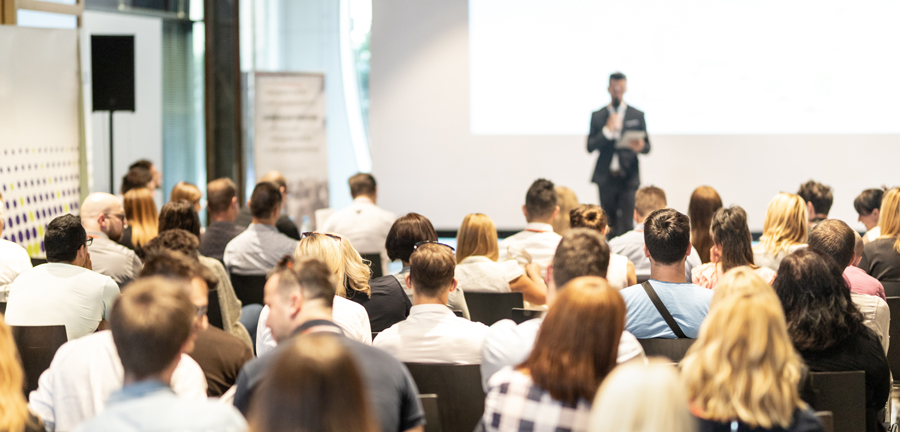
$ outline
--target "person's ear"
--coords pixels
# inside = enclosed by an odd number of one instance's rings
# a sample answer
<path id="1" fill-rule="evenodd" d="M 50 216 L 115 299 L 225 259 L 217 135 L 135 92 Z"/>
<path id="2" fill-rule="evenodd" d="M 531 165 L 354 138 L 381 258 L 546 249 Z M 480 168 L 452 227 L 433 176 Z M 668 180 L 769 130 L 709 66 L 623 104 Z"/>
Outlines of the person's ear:
<path id="1" fill-rule="evenodd" d="M 602 230 L 601 234 L 605 237 L 608 235 L 609 229 L 610 229 L 608 225 Z"/>
<path id="2" fill-rule="evenodd" d="M 809 217 L 809 219 L 813 219 L 815 217 L 816 213 L 813 205 L 811 202 L 807 202 L 807 209 Z"/>
<path id="3" fill-rule="evenodd" d="M 525 217 L 527 221 L 529 219 L 528 212 L 525 205 L 524 206 L 523 204 L 522 209 L 523 214 Z"/>
<path id="4" fill-rule="evenodd" d="M 644 253 L 645 257 L 650 258 L 651 256 L 650 252 L 649 254 L 649 250 L 646 245 L 646 243 L 643 248 L 644 249 Z"/>
<path id="5" fill-rule="evenodd" d="M 635 209 L 633 212 L 633 218 L 636 223 L 640 223 L 640 216 L 637 210 Z"/>
<path id="6" fill-rule="evenodd" d="M 691 254 L 693 250 L 693 247 L 689 242 L 686 253 L 686 257 L 691 255 Z"/>
<path id="7" fill-rule="evenodd" d="M 556 220 L 558 217 L 560 213 L 560 207 L 558 206 L 556 206 L 553 214 L 551 218 L 551 220 Z"/>
<path id="8" fill-rule="evenodd" d="M 413 286 L 411 280 L 411 274 L 408 273 L 405 277 L 405 280 L 406 286 L 412 289 Z"/>
<path id="9" fill-rule="evenodd" d="M 452 281 L 449 292 L 453 292 L 457 289 L 459 282 L 458 280 L 455 276 L 452 280 Z"/>
<path id="10" fill-rule="evenodd" d="M 298 289 L 296 292 L 292 293 L 290 297 L 289 312 L 292 319 L 296 317 L 301 311 L 303 307 L 303 297 L 301 292 Z"/>
<path id="11" fill-rule="evenodd" d="M 232 207 L 236 208 L 238 205 L 237 197 L 233 197 L 231 201 L 231 207 Z M 248 200 L 248 204 L 249 206 L 249 202 Z"/>

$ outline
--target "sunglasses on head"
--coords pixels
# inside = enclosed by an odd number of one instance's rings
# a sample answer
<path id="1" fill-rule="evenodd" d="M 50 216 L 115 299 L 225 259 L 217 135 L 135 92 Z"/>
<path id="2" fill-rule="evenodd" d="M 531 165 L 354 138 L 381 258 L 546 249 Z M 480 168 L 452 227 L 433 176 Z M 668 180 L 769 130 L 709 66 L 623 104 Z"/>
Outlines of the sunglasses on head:
<path id="1" fill-rule="evenodd" d="M 334 239 L 340 242 L 342 239 L 341 237 L 333 234 L 316 232 L 305 232 L 301 234 L 301 239 L 308 237 L 310 237 L 316 235 L 323 235 L 330 238 Z"/>
<path id="2" fill-rule="evenodd" d="M 455 250 L 452 246 L 442 243 L 436 241 L 432 241 L 428 240 L 430 241 L 422 241 L 415 243 L 414 248 L 412 249 L 416 250 L 421 246 L 427 244 L 434 244 L 446 247 L 450 249 L 451 251 L 455 252 Z"/>

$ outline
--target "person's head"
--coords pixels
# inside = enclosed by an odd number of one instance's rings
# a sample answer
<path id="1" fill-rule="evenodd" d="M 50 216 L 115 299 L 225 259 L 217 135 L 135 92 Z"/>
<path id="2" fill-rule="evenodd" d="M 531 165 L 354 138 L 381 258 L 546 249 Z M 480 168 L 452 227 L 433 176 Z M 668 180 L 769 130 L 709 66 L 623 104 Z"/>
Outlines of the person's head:
<path id="1" fill-rule="evenodd" d="M 199 241 L 197 237 L 191 233 L 185 230 L 176 228 L 162 232 L 156 237 L 144 245 L 141 251 L 143 255 L 148 256 L 159 250 L 177 251 L 199 262 Z"/>
<path id="2" fill-rule="evenodd" d="M 377 184 L 375 179 L 370 173 L 358 173 L 349 178 L 348 182 L 352 198 L 355 198 L 363 196 L 367 197 L 375 201 L 377 194 Z"/>
<path id="3" fill-rule="evenodd" d="M 797 193 L 807 203 L 807 208 L 809 220 L 811 221 L 817 218 L 823 218 L 827 217 L 833 202 L 833 196 L 831 188 L 813 180 L 809 181 L 801 185 Z"/>
<path id="4" fill-rule="evenodd" d="M 638 223 L 643 223 L 648 215 L 657 210 L 667 208 L 667 201 L 665 193 L 662 189 L 654 186 L 646 186 L 637 190 L 635 194 L 635 201 L 634 220 Z"/>
<path id="5" fill-rule="evenodd" d="M 570 211 L 579 205 L 577 196 L 574 191 L 566 187 L 558 186 L 555 188 L 557 195 L 557 202 L 560 209 L 559 214 L 552 224 L 556 233 L 561 235 L 570 229 Z"/>
<path id="6" fill-rule="evenodd" d="M 185 200 L 179 200 L 177 201 L 171 201 L 164 205 L 160 212 L 159 218 L 158 231 L 163 232 L 172 229 L 183 229 L 200 238 L 201 228 L 200 220 L 194 205 L 190 202 Z"/>
<path id="7" fill-rule="evenodd" d="M 187 255 L 175 250 L 157 248 L 146 254 L 140 274 L 141 279 L 155 276 L 190 283 L 190 295 L 191 303 L 200 310 L 205 310 L 208 306 L 209 292 L 216 289 L 218 281 L 211 271 L 194 257 Z M 194 322 L 200 332 L 208 327 L 208 317 L 205 312 Z"/>
<path id="8" fill-rule="evenodd" d="M 679 432 L 694 432 L 696 428 L 696 421 L 689 411 L 687 394 L 676 368 L 663 359 L 650 359 L 649 364 L 637 361 L 625 363 L 615 368 L 602 383 L 593 402 L 589 426 L 590 432 L 656 432 L 660 431 Z M 652 409 L 647 409 L 645 402 L 654 400 Z"/>
<path id="9" fill-rule="evenodd" d="M 456 261 L 458 263 L 471 256 L 484 256 L 496 262 L 499 256 L 498 238 L 495 224 L 489 216 L 478 213 L 474 213 L 466 216 L 463 221 L 457 236 L 457 242 Z"/>
<path id="10" fill-rule="evenodd" d="M 752 236 L 748 225 L 746 212 L 740 206 L 733 206 L 728 208 L 721 208 L 716 211 L 712 218 L 709 232 L 713 247 L 718 251 L 723 273 L 733 268 L 746 265 L 755 266 L 752 248 Z"/>
<path id="11" fill-rule="evenodd" d="M 437 241 L 438 237 L 436 231 L 430 221 L 425 217 L 416 213 L 408 213 L 395 221 L 388 233 L 385 244 L 388 256 L 391 261 L 400 260 L 404 265 L 409 263 L 410 256 L 413 252 L 415 243 L 425 241 Z"/>
<path id="12" fill-rule="evenodd" d="M 296 260 L 287 256 L 282 259 L 266 282 L 264 289 L 264 303 L 271 309 L 266 325 L 272 332 L 273 338 L 277 341 L 286 340 L 298 326 L 302 325 L 313 311 L 330 315 L 335 295 L 335 281 L 333 272 L 325 263 L 316 258 L 307 256 Z"/>
<path id="13" fill-rule="evenodd" d="M 776 295 L 772 287 L 765 281 L 751 268 L 747 266 L 743 266 L 734 268 L 726 272 L 720 280 L 715 290 L 711 303 L 711 307 L 729 298 L 734 297 L 753 295 L 759 294 L 775 296 Z"/>
<path id="14" fill-rule="evenodd" d="M 0 430 L 9 431 L 20 431 L 25 430 L 26 425 L 37 427 L 31 420 L 27 403 L 22 391 L 24 382 L 24 375 L 16 345 L 9 327 L 5 323 L 3 315 L 0 313 L 0 408 Z"/>
<path id="15" fill-rule="evenodd" d="M 610 249 L 604 237 L 596 230 L 585 228 L 573 228 L 562 237 L 556 249 L 551 265 L 548 270 L 549 285 L 548 290 L 548 304 L 554 300 L 557 292 L 570 281 L 579 277 L 590 276 L 606 278 L 610 259 Z"/>
<path id="16" fill-rule="evenodd" d="M 685 215 L 673 209 L 664 208 L 650 213 L 645 220 L 644 227 L 645 255 L 650 258 L 651 266 L 658 266 L 683 265 L 686 258 L 691 252 L 690 231 L 690 219 Z"/>
<path id="17" fill-rule="evenodd" d="M 287 187 L 287 183 L 286 179 L 280 172 L 276 171 L 270 171 L 263 176 L 260 180 L 260 183 L 268 182 L 274 184 L 282 194 L 282 204 L 288 193 Z"/>
<path id="18" fill-rule="evenodd" d="M 446 245 L 435 243 L 423 243 L 416 248 L 410 259 L 410 272 L 407 276 L 407 285 L 411 287 L 414 295 L 414 303 L 418 304 L 424 300 L 434 300 L 439 299 L 441 304 L 445 304 L 450 292 L 456 289 L 458 283 L 454 276 L 456 264 L 453 250 Z"/>
<path id="19" fill-rule="evenodd" d="M 865 226 L 866 230 L 870 230 L 878 226 L 881 204 L 885 191 L 882 189 L 875 188 L 873 189 L 867 189 L 854 199 L 854 207 L 859 216 L 857 220 Z"/>
<path id="20" fill-rule="evenodd" d="M 173 187 L 169 198 L 170 202 L 175 202 L 181 200 L 186 200 L 192 204 L 196 212 L 201 211 L 201 204 L 202 192 L 197 186 L 191 183 L 180 181 Z"/>
<path id="21" fill-rule="evenodd" d="M 123 177 L 120 192 L 123 196 L 131 190 L 138 188 L 147 188 L 152 190 L 156 188 L 153 175 L 148 169 L 140 167 L 134 167 L 129 169 L 125 176 Z"/>
<path id="22" fill-rule="evenodd" d="M 712 306 L 701 328 L 698 338 L 681 364 L 682 374 L 690 400 L 704 412 L 704 417 L 717 422 L 725 422 L 737 419 L 753 428 L 768 429 L 787 428 L 791 425 L 795 409 L 806 407 L 799 397 L 798 384 L 801 377 L 801 359 L 792 346 L 784 316 L 777 296 L 770 293 L 758 293 L 730 297 Z"/>
<path id="23" fill-rule="evenodd" d="M 857 231 L 853 230 L 855 241 L 854 254 L 854 258 L 851 265 L 858 266 L 861 260 L 864 250 L 865 243 L 860 235 Z"/>
<path id="24" fill-rule="evenodd" d="M 47 261 L 53 263 L 69 263 L 78 266 L 83 266 L 88 258 L 87 236 L 79 218 L 71 214 L 65 214 L 54 219 L 48 224 L 44 239 Z"/>
<path id="25" fill-rule="evenodd" d="M 600 206 L 592 204 L 582 204 L 572 209 L 569 213 L 570 224 L 571 228 L 589 228 L 597 231 L 605 237 L 609 230 L 608 223 L 608 218 L 606 214 Z"/>
<path id="26" fill-rule="evenodd" d="M 608 90 L 614 106 L 618 106 L 622 101 L 624 94 L 627 90 L 626 86 L 627 82 L 626 76 L 620 72 L 614 72 L 609 77 L 609 85 Z"/>
<path id="27" fill-rule="evenodd" d="M 158 378 L 167 384 L 183 353 L 189 352 L 193 344 L 196 317 L 199 311 L 191 302 L 190 294 L 191 289 L 186 281 L 155 277 L 137 279 L 129 286 L 115 302 L 110 313 L 110 326 L 114 342 L 124 370 L 126 383 Z"/>
<path id="28" fill-rule="evenodd" d="M 351 245 L 349 239 L 330 233 L 309 232 L 303 234 L 294 252 L 294 258 L 309 257 L 317 258 L 327 265 L 335 277 L 336 284 L 336 294 L 346 298 L 353 297 L 355 291 L 361 292 L 368 296 L 372 293 L 368 283 L 370 270 L 363 262 L 357 251 Z"/>
<path id="29" fill-rule="evenodd" d="M 842 275 L 843 269 L 831 258 L 816 249 L 803 248 L 785 257 L 780 264 L 773 287 L 781 301 L 788 324 L 788 331 L 795 347 L 801 351 L 823 351 L 857 333 L 862 325 L 863 317 L 852 302 L 849 289 Z"/>
<path id="30" fill-rule="evenodd" d="M 112 241 L 118 241 L 121 237 L 126 224 L 126 217 L 124 209 L 119 199 L 111 194 L 100 192 L 95 192 L 86 197 L 80 209 L 80 215 L 82 223 L 86 230 L 104 232 Z"/>
<path id="31" fill-rule="evenodd" d="M 900 253 L 900 188 L 892 188 L 885 193 L 882 202 L 880 214 L 879 225 L 881 232 L 881 237 L 896 238 L 895 249 Z"/>
<path id="32" fill-rule="evenodd" d="M 261 382 L 250 407 L 249 420 L 251 431 L 265 431 L 342 432 L 347 431 L 374 432 L 376 428 L 361 371 L 351 352 L 332 335 L 324 333 L 315 333 L 299 336 L 282 347 L 269 372 Z"/>
<path id="33" fill-rule="evenodd" d="M 215 219 L 222 220 L 234 221 L 238 213 L 237 190 L 235 183 L 230 178 L 219 178 L 207 184 L 207 206 L 211 216 Z"/>
<path id="34" fill-rule="evenodd" d="M 136 169 L 144 169 L 150 174 L 152 183 L 153 184 L 146 186 L 152 189 L 159 189 L 162 185 L 161 173 L 153 162 L 147 159 L 142 159 L 133 163 L 129 168 L 129 170 Z"/>
<path id="35" fill-rule="evenodd" d="M 581 399 L 591 401 L 603 380 L 616 364 L 618 346 L 625 324 L 625 303 L 618 291 L 610 287 L 604 278 L 597 277 L 583 277 L 571 280 L 559 294 L 543 321 L 531 354 L 519 367 L 529 370 L 534 383 L 539 387 L 549 392 L 554 399 L 573 406 Z"/>
<path id="36" fill-rule="evenodd" d="M 270 182 L 261 182 L 256 185 L 251 195 L 249 202 L 250 209 L 253 219 L 259 223 L 274 225 L 280 213 L 280 209 L 282 202 L 282 195 L 277 185 Z"/>
<path id="37" fill-rule="evenodd" d="M 828 219 L 820 223 L 810 232 L 808 242 L 808 247 L 819 251 L 832 258 L 842 269 L 852 264 L 855 255 L 856 239 L 854 232 L 845 222 L 835 219 Z"/>
<path id="38" fill-rule="evenodd" d="M 544 179 L 539 179 L 534 181 L 527 191 L 523 211 L 527 222 L 537 222 L 550 223 L 557 217 L 559 210 L 557 203 L 557 196 L 554 185 L 551 181 Z"/>
<path id="39" fill-rule="evenodd" d="M 694 190 L 691 196 L 688 209 L 688 215 L 692 224 L 691 237 L 692 243 L 700 256 L 702 262 L 709 262 L 709 253 L 713 243 L 710 232 L 710 226 L 714 213 L 719 209 L 723 207 L 722 201 L 718 193 L 711 186 L 700 186 Z"/>
<path id="40" fill-rule="evenodd" d="M 132 228 L 132 241 L 134 245 L 140 247 L 157 235 L 158 231 L 158 217 L 157 208 L 153 198 L 153 192 L 149 189 L 145 187 L 141 187 L 130 190 L 124 194 L 124 211 L 130 227 Z"/>
<path id="41" fill-rule="evenodd" d="M 767 210 L 760 245 L 769 253 L 774 255 L 779 253 L 786 252 L 793 246 L 806 243 L 808 235 L 808 213 L 805 201 L 798 195 L 786 193 L 778 193 L 770 203 Z"/>

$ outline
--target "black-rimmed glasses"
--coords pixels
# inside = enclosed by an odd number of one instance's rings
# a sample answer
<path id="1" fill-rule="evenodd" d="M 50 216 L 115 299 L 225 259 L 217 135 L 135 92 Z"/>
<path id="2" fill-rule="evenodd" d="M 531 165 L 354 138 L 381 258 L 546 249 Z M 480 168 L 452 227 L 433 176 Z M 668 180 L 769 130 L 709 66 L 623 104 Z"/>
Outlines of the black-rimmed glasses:
<path id="1" fill-rule="evenodd" d="M 92 243 L 94 238 L 92 237 L 87 237 L 87 238 L 84 244 L 86 246 L 91 246 Z"/>
<path id="2" fill-rule="evenodd" d="M 301 239 L 315 235 L 323 235 L 330 238 L 334 239 L 340 242 L 342 239 L 341 237 L 333 234 L 316 232 L 305 232 L 301 234 Z"/>
<path id="3" fill-rule="evenodd" d="M 455 248 L 449 245 L 435 241 L 431 241 L 430 240 L 426 241 L 422 241 L 415 243 L 413 249 L 416 250 L 421 246 L 427 244 L 434 244 L 446 247 L 450 249 L 451 251 L 455 252 Z"/>

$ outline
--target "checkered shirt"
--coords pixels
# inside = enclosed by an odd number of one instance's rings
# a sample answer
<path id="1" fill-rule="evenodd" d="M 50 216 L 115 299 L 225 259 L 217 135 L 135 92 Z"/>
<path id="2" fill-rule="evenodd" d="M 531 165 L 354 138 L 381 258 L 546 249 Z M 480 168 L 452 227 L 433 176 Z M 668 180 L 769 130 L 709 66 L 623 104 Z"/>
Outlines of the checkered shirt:
<path id="1" fill-rule="evenodd" d="M 570 432 L 587 431 L 591 407 L 590 402 L 582 399 L 574 406 L 553 399 L 550 394 L 533 383 L 531 377 L 509 367 L 506 367 L 498 372 L 489 380 L 483 420 L 485 431 L 550 432 Z"/>

